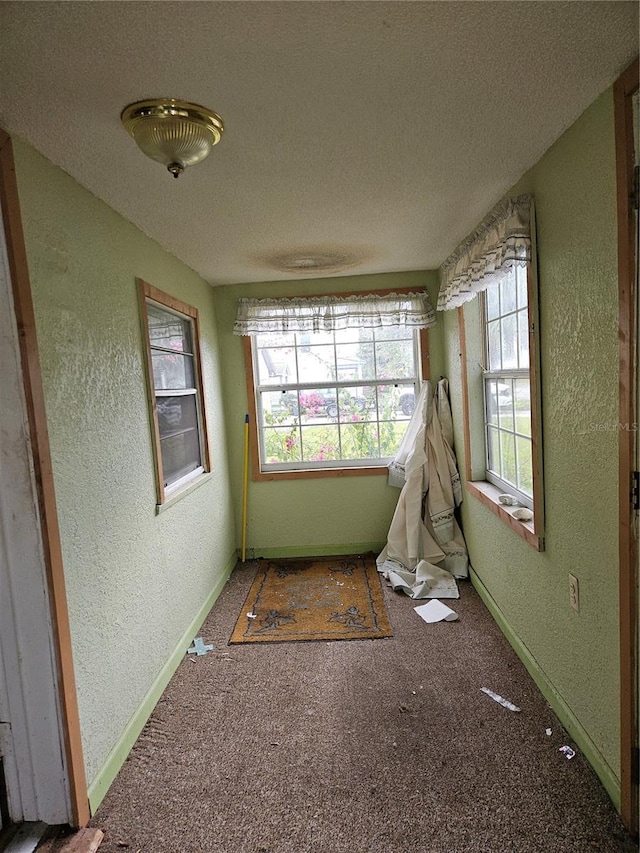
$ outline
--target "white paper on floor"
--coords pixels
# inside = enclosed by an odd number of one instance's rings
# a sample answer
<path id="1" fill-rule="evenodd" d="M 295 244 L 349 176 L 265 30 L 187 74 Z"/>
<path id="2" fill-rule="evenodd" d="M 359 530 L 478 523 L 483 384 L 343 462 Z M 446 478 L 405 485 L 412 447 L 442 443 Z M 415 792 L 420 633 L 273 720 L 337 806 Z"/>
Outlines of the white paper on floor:
<path id="1" fill-rule="evenodd" d="M 437 599 L 432 599 L 427 603 L 414 608 L 417 614 L 427 623 L 433 623 L 441 621 L 454 621 L 459 618 L 457 613 Z"/>
<path id="2" fill-rule="evenodd" d="M 519 712 L 521 709 L 503 697 L 487 688 L 483 687 L 482 686 L 481 690 L 499 704 L 511 711 L 515 712 Z"/>

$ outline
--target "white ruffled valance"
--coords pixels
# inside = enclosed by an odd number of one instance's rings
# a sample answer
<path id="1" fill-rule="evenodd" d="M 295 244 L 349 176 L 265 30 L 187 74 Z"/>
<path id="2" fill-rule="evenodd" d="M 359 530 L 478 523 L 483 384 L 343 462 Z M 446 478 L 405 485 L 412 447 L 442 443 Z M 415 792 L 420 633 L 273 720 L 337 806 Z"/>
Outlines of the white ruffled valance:
<path id="1" fill-rule="evenodd" d="M 447 259 L 440 268 L 441 280 L 437 310 L 450 310 L 458 307 L 474 298 L 480 292 L 499 283 L 515 266 L 524 266 L 531 260 L 531 214 L 532 196 L 527 194 L 501 202 Z"/>
<path id="2" fill-rule="evenodd" d="M 332 297 L 261 299 L 239 299 L 234 327 L 234 335 L 251 335 L 276 332 L 334 331 L 350 328 L 377 328 L 389 326 L 400 326 L 412 328 L 426 328 L 435 325 L 435 314 L 427 291 L 404 294 L 375 295 L 358 295 L 346 297 Z"/>

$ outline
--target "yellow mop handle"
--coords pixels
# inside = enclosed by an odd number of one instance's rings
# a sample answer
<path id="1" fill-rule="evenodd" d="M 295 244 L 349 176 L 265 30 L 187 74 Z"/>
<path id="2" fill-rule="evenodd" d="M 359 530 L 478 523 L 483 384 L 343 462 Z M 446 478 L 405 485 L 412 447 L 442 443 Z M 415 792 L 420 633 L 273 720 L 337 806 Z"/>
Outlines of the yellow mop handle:
<path id="1" fill-rule="evenodd" d="M 249 452 L 249 414 L 245 415 L 244 440 L 244 465 L 243 488 L 242 528 L 242 543 L 241 558 L 243 563 L 245 562 L 246 550 L 247 504 L 248 482 Z"/>

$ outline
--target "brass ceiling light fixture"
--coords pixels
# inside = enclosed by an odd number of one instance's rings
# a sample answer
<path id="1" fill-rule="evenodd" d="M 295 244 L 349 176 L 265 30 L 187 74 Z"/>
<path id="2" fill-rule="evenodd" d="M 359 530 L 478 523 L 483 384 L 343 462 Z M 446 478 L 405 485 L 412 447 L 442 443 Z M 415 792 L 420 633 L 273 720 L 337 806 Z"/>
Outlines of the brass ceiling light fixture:
<path id="1" fill-rule="evenodd" d="M 121 122 L 145 155 L 165 165 L 174 178 L 178 178 L 185 168 L 204 160 L 219 141 L 223 131 L 223 121 L 216 113 L 199 105 L 169 98 L 142 101 L 131 104 L 124 109 L 121 115 Z"/>

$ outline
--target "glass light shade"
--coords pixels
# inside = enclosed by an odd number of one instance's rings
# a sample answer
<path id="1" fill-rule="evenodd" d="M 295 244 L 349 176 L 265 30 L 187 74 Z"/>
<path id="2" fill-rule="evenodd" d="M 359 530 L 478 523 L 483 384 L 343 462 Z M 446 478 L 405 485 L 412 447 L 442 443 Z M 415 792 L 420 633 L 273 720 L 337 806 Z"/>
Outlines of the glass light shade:
<path id="1" fill-rule="evenodd" d="M 138 102 L 130 105 L 122 112 L 121 121 L 142 151 L 150 158 L 165 165 L 176 177 L 187 167 L 195 164 L 206 158 L 220 139 L 223 131 L 223 120 L 215 113 L 199 105 L 172 99 L 162 99 Z"/>

